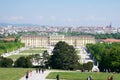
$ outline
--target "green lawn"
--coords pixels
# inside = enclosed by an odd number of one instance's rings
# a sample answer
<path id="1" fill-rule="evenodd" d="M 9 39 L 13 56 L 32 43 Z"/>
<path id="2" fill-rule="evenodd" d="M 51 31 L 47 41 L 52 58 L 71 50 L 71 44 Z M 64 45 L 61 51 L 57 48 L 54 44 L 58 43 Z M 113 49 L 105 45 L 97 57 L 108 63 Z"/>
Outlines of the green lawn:
<path id="1" fill-rule="evenodd" d="M 7 57 L 13 59 L 17 59 L 22 56 L 26 56 L 24 57 L 35 54 L 40 54 L 38 53 L 22 53 L 18 54 L 15 54 Z"/>
<path id="2" fill-rule="evenodd" d="M 34 49 L 32 50 L 37 49 L 44 50 L 48 48 L 42 47 L 35 47 L 31 49 Z"/>
<path id="3" fill-rule="evenodd" d="M 8 56 L 8 58 L 15 59 L 17 59 L 22 56 L 29 56 L 27 55 L 17 55 L 19 54 L 15 55 Z"/>
<path id="4" fill-rule="evenodd" d="M 43 50 L 25 50 L 21 52 L 19 53 L 21 54 L 15 54 L 7 57 L 13 59 L 17 59 L 22 56 L 28 56 L 29 55 L 42 53 L 45 51 Z"/>
<path id="5" fill-rule="evenodd" d="M 45 51 L 43 50 L 25 50 L 21 52 L 19 53 L 41 53 Z"/>
<path id="6" fill-rule="evenodd" d="M 79 72 L 75 71 L 73 72 L 51 72 L 47 77 L 47 79 L 55 79 L 57 74 L 59 74 L 60 79 L 71 80 L 86 80 L 86 79 L 90 74 L 92 76 L 93 80 L 107 80 L 107 77 L 110 76 L 108 75 L 113 76 L 114 80 L 120 80 L 120 74 L 117 74 L 113 73 L 115 74 L 111 73 L 105 73 L 97 72 L 99 73 L 95 72 L 97 73 L 87 72 Z"/>
<path id="7" fill-rule="evenodd" d="M 18 80 L 25 75 L 26 72 L 30 70 L 34 70 L 33 69 L 27 68 L 0 68 L 0 80 Z"/>

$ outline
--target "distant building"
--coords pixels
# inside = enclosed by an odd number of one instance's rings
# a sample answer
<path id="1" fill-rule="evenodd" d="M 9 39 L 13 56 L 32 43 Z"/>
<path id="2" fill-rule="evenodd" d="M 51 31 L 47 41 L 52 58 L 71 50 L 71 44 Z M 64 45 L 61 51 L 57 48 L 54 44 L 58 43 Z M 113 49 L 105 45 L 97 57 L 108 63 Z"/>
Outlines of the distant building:
<path id="1" fill-rule="evenodd" d="M 57 35 L 47 36 L 49 37 L 45 36 L 39 36 L 35 35 L 37 36 L 29 35 L 24 35 L 23 37 L 22 35 L 20 39 L 22 43 L 25 43 L 25 46 L 28 47 L 43 47 L 54 46 L 57 42 L 62 41 L 64 41 L 70 45 L 77 46 L 75 47 L 80 46 L 84 46 L 88 43 L 93 43 L 94 45 L 95 41 L 95 38 L 92 36 L 85 36 L 87 35 L 83 36 L 71 36 Z"/>
<path id="2" fill-rule="evenodd" d="M 8 41 L 15 41 L 15 38 L 4 38 L 1 40 Z"/>
<path id="3" fill-rule="evenodd" d="M 116 42 L 120 42 L 120 39 L 106 39 L 102 41 L 104 42 L 111 43 Z"/>

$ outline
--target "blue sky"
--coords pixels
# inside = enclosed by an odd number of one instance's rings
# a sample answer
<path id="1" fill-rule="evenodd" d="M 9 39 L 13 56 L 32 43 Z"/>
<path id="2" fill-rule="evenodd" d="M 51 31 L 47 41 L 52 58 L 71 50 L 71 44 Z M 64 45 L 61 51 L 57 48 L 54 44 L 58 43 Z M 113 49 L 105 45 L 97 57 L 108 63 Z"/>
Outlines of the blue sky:
<path id="1" fill-rule="evenodd" d="M 105 26 L 110 24 L 111 21 L 114 28 L 115 27 L 120 27 L 120 0 L 0 0 L 0 22 L 13 23 L 13 24 L 20 23 L 27 23 L 43 25 L 58 26 Z"/>

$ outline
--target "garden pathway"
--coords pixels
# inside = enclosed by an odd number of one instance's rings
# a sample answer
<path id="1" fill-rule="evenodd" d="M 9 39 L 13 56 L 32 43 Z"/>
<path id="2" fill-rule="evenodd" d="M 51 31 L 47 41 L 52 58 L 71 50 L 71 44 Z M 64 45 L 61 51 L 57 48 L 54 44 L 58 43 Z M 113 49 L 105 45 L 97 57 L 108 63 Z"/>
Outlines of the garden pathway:
<path id="1" fill-rule="evenodd" d="M 45 70 L 43 74 L 42 72 L 40 73 L 36 73 L 36 71 L 32 71 L 32 76 L 31 73 L 29 73 L 30 75 L 28 79 L 25 78 L 25 76 L 20 79 L 21 80 L 48 80 L 46 79 L 45 79 L 47 75 L 51 72 L 50 70 L 46 70 L 46 72 Z"/>
<path id="2" fill-rule="evenodd" d="M 22 77 L 20 80 L 56 80 L 56 79 L 46 79 L 47 76 L 50 72 L 66 72 L 65 70 L 46 70 L 46 71 L 44 71 L 44 73 L 41 72 L 41 73 L 36 73 L 36 71 L 32 71 L 32 75 L 28 79 L 25 78 L 25 76 Z M 60 79 L 60 80 L 65 80 L 65 79 Z M 67 72 L 68 72 L 68 71 Z M 71 71 L 70 71 L 71 72 Z M 55 77 L 56 77 L 56 76 Z"/>
<path id="3" fill-rule="evenodd" d="M 57 79 L 46 79 L 47 75 L 51 72 L 64 72 L 66 71 L 58 70 L 46 70 L 46 72 L 45 70 L 43 74 L 42 72 L 40 73 L 36 73 L 36 71 L 32 71 L 32 75 L 27 79 L 26 79 L 24 75 L 20 80 L 55 80 Z M 63 80 L 65 79 L 60 79 Z M 55 75 L 55 77 L 56 77 L 56 76 Z"/>

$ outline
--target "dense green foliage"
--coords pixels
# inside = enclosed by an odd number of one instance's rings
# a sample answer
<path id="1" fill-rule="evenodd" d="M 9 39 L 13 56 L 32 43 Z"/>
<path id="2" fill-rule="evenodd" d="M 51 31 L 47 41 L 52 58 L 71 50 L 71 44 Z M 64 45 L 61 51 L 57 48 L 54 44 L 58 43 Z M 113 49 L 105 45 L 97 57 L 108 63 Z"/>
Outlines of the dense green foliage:
<path id="1" fill-rule="evenodd" d="M 47 51 L 46 49 L 42 54 L 43 60 L 45 66 L 44 67 L 48 68 L 49 64 L 48 60 L 50 59 L 50 56 L 48 52 Z"/>
<path id="2" fill-rule="evenodd" d="M 98 43 L 96 44 L 88 44 L 87 47 L 88 51 L 90 52 L 99 63 L 99 67 L 101 71 L 105 71 L 107 69 L 109 71 L 113 71 L 120 72 L 120 43 L 110 43 L 112 44 L 104 43 Z"/>
<path id="3" fill-rule="evenodd" d="M 98 33 L 94 34 L 90 33 L 76 32 L 58 32 L 58 34 L 62 35 L 71 36 L 75 36 L 86 35 L 90 35 L 95 36 L 95 39 L 102 39 L 111 38 L 120 39 L 120 33 L 116 33 L 104 34 L 96 34 Z"/>
<path id="4" fill-rule="evenodd" d="M 74 36 L 87 35 L 92 35 L 88 33 L 78 32 L 72 32 L 68 31 L 70 32 L 58 32 L 58 34 L 68 36 Z"/>
<path id="5" fill-rule="evenodd" d="M 25 45 L 23 43 L 12 41 L 9 42 L 5 41 L 0 41 L 0 54 L 10 52 L 19 48 L 23 47 Z"/>
<path id="6" fill-rule="evenodd" d="M 74 71 L 70 72 L 72 71 L 65 71 L 59 72 L 61 71 L 57 72 L 51 72 L 47 77 L 47 79 L 56 79 L 56 75 L 59 74 L 60 80 L 87 80 L 88 75 L 89 76 L 92 76 L 92 80 L 107 80 L 108 76 L 113 76 L 113 80 L 120 80 L 120 76 L 119 78 L 120 74 L 110 73 L 103 73 L 99 72 L 99 73 L 94 72 L 96 73 L 92 72 L 86 72 Z"/>
<path id="7" fill-rule="evenodd" d="M 23 57 L 23 56 L 19 58 L 15 61 L 15 62 L 14 66 L 17 67 L 29 68 L 32 67 L 32 63 L 28 57 Z"/>
<path id="8" fill-rule="evenodd" d="M 31 68 L 0 68 L 0 80 L 21 80 L 19 79 L 25 75 L 27 71 L 34 70 Z"/>
<path id="9" fill-rule="evenodd" d="M 12 67 L 13 61 L 13 60 L 9 58 L 5 58 L 1 57 L 0 60 L 0 67 Z"/>
<path id="10" fill-rule="evenodd" d="M 84 63 L 83 65 L 83 69 L 86 70 L 90 71 L 91 69 L 92 71 L 93 63 L 91 62 L 87 62 L 89 63 Z"/>
<path id="11" fill-rule="evenodd" d="M 88 72 L 92 70 L 93 66 L 93 62 L 87 62 L 89 63 L 84 63 L 79 65 L 79 69 L 83 72 L 87 70 L 88 70 Z"/>
<path id="12" fill-rule="evenodd" d="M 98 39 L 102 39 L 111 38 L 120 39 L 120 33 L 113 33 L 109 34 L 94 34 L 95 38 Z"/>
<path id="13" fill-rule="evenodd" d="M 52 54 L 53 52 L 53 54 L 50 59 L 49 62 L 50 62 L 50 66 L 55 69 L 59 69 L 70 70 L 68 69 L 72 70 L 77 68 L 79 64 L 78 59 L 79 61 L 79 59 L 74 47 L 67 44 L 67 43 L 61 41 L 57 43 L 54 48 Z"/>

